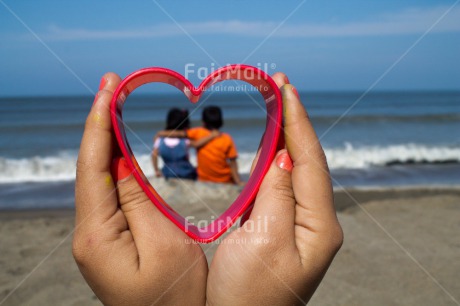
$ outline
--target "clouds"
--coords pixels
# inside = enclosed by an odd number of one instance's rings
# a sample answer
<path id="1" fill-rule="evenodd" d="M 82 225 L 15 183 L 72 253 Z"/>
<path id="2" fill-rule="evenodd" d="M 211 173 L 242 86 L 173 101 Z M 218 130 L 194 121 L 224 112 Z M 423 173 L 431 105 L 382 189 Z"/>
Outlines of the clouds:
<path id="1" fill-rule="evenodd" d="M 279 28 L 279 22 L 267 21 L 243 21 L 239 20 L 217 21 L 183 22 L 179 25 L 192 36 L 209 35 L 228 35 L 246 37 L 265 37 L 272 32 L 272 37 L 285 38 L 343 37 L 376 36 L 422 34 L 440 18 L 445 15 L 431 31 L 433 33 L 460 32 L 460 7 L 456 7 L 449 11 L 449 6 L 438 6 L 430 8 L 414 8 L 378 16 L 373 16 L 367 20 L 339 23 L 335 22 L 327 23 L 292 23 L 288 21 Z M 141 28 L 100 30 L 83 28 L 65 28 L 55 25 L 48 27 L 47 31 L 39 34 L 44 39 L 50 41 L 114 40 L 135 39 L 162 37 L 171 37 L 184 35 L 183 30 L 177 25 L 171 22 L 166 24 L 159 24 Z"/>

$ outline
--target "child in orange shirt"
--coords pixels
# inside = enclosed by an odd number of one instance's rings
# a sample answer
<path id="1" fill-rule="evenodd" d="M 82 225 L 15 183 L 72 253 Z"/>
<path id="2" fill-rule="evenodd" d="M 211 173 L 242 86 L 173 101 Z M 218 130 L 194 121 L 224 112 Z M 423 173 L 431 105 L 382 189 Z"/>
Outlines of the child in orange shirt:
<path id="1" fill-rule="evenodd" d="M 185 131 L 160 131 L 157 135 L 161 137 L 170 135 L 170 137 L 187 137 L 192 140 L 197 140 L 212 135 L 217 136 L 203 146 L 197 149 L 197 158 L 198 164 L 197 171 L 199 181 L 205 181 L 221 183 L 231 183 L 241 185 L 243 184 L 238 173 L 238 168 L 236 159 L 238 155 L 236 147 L 230 135 L 219 131 L 223 124 L 223 118 L 221 109 L 216 106 L 208 106 L 203 110 L 202 115 L 203 127 L 192 128 Z"/>

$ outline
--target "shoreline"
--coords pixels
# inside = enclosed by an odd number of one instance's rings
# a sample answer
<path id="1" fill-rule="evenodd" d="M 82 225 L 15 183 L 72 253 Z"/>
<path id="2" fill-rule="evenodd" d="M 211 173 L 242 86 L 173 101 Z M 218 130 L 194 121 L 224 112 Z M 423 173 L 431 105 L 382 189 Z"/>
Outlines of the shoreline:
<path id="1" fill-rule="evenodd" d="M 404 199 L 411 199 L 443 195 L 447 195 L 460 196 L 460 185 L 458 186 L 423 186 L 391 187 L 364 187 L 342 188 L 334 188 L 334 199 L 337 212 L 341 212 L 351 207 L 356 206 L 356 202 L 363 204 L 373 201 L 380 201 Z M 74 216 L 75 212 L 75 208 L 64 207 L 62 208 L 37 208 L 15 209 L 0 209 L 0 220 L 17 219 L 29 219 L 46 217 L 49 218 L 57 218 Z M 225 187 L 233 190 L 233 192 L 238 192 L 240 187 L 228 185 Z M 216 184 L 209 184 L 209 185 L 216 187 Z M 177 196 L 173 199 L 177 200 Z M 205 186 L 208 185 L 200 183 Z"/>

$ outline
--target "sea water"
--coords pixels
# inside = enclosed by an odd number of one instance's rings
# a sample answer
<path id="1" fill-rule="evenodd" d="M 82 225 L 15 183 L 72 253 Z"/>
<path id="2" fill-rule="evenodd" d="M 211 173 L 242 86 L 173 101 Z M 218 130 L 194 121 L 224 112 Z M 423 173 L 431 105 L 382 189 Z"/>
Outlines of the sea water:
<path id="1" fill-rule="evenodd" d="M 301 97 L 326 154 L 335 187 L 365 187 L 448 186 L 460 184 L 460 92 L 433 91 L 419 92 L 372 92 L 365 95 L 361 92 L 302 92 Z M 67 97 L 22 97 L 0 98 L 0 208 L 73 207 L 73 185 L 75 177 L 75 166 L 85 120 L 94 98 L 87 96 Z M 186 108 L 190 112 L 193 127 L 201 125 L 201 110 L 208 105 L 219 105 L 223 110 L 225 124 L 222 130 L 232 136 L 239 152 L 238 163 L 243 177 L 247 177 L 267 120 L 264 102 L 257 93 L 231 93 L 210 91 L 196 105 L 192 105 L 180 94 L 131 95 L 126 102 L 123 115 L 130 144 L 145 174 L 149 176 L 153 174 L 150 156 L 155 133 L 164 128 L 166 113 L 172 107 Z M 196 163 L 196 156 L 192 149 L 190 156 L 192 163 Z"/>

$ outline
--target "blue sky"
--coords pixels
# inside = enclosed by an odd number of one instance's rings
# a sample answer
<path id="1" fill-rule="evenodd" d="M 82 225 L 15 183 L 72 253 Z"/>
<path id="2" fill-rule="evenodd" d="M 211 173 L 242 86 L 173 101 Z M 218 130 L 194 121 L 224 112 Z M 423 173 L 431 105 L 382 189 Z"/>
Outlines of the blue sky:
<path id="1" fill-rule="evenodd" d="M 292 83 L 302 90 L 366 90 L 375 83 L 374 90 L 460 90 L 460 4 L 454 6 L 455 1 L 364 1 L 359 0 L 343 1 L 229 1 L 225 2 L 209 1 L 192 2 L 160 1 L 22 1 L 0 0 L 0 96 L 31 95 L 62 95 L 87 94 L 97 89 L 100 76 L 107 71 L 115 71 L 123 77 L 139 68 L 151 66 L 164 66 L 185 74 L 185 64 L 209 68 L 230 63 L 268 64 L 268 72 L 282 71 L 287 73 Z M 193 73 L 190 77 L 195 84 L 199 80 Z M 427 35 L 421 36 L 431 28 Z"/>

